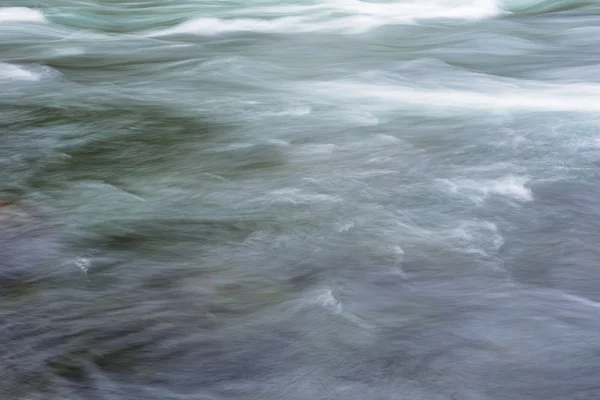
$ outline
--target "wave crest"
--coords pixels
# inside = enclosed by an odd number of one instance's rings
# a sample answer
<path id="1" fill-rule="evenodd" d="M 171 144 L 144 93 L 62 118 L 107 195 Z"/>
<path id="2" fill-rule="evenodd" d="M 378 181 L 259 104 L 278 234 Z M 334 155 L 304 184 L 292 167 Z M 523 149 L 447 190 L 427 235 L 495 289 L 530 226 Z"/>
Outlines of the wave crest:
<path id="1" fill-rule="evenodd" d="M 3 8 L 0 8 L 0 23 L 11 22 L 46 22 L 44 15 L 41 11 L 28 8 L 24 7 L 7 7 Z"/>
<path id="2" fill-rule="evenodd" d="M 231 12 L 227 16 L 194 18 L 173 27 L 150 33 L 150 36 L 160 36 L 180 34 L 212 35 L 235 32 L 280 33 L 297 33 L 318 32 L 348 34 L 363 33 L 385 25 L 406 24 L 418 23 L 420 21 L 440 19 L 458 19 L 466 20 L 488 18 L 499 14 L 503 11 L 496 0 L 437 0 L 388 3 L 375 3 L 356 0 L 329 0 L 315 4 L 303 5 L 299 4 L 293 5 L 242 8 Z"/>

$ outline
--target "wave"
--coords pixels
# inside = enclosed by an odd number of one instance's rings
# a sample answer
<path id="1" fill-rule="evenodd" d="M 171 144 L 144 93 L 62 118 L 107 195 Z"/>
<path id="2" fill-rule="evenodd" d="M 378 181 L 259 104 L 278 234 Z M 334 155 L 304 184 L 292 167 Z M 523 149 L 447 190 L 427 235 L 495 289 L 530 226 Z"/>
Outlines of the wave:
<path id="1" fill-rule="evenodd" d="M 329 0 L 318 4 L 308 5 L 294 5 L 254 8 L 250 8 L 241 11 L 242 13 L 263 14 L 282 14 L 286 15 L 310 12 L 321 12 L 325 15 L 339 14 L 371 16 L 400 21 L 419 19 L 444 18 L 475 19 L 496 15 L 500 10 L 497 0 L 428 0 L 378 3 L 380 2 L 368 2 L 357 0 Z"/>
<path id="2" fill-rule="evenodd" d="M 4 23 L 9 22 L 46 22 L 44 15 L 41 11 L 28 8 L 24 7 L 8 7 L 4 8 L 0 8 L 0 22 Z"/>
<path id="3" fill-rule="evenodd" d="M 314 31 L 335 31 L 339 26 L 339 21 L 337 28 L 328 22 L 311 24 L 307 18 L 297 17 L 285 17 L 271 20 L 246 18 L 236 19 L 204 18 L 197 18 L 183 23 L 174 27 L 154 32 L 148 36 L 164 36 L 182 34 L 205 35 L 216 35 L 225 33 L 240 32 L 277 33 L 304 33 Z M 359 33 L 370 28 L 372 24 L 367 18 L 359 18 L 355 19 L 347 19 L 341 23 L 348 29 L 343 29 L 348 33 Z"/>
<path id="4" fill-rule="evenodd" d="M 38 81 L 44 77 L 50 74 L 51 69 L 47 67 L 29 69 L 19 66 L 7 63 L 0 62 L 0 82 L 5 81 Z"/>
<path id="5" fill-rule="evenodd" d="M 445 185 L 449 193 L 465 195 L 476 204 L 480 204 L 490 195 L 502 196 L 520 202 L 528 202 L 533 201 L 533 195 L 531 190 L 527 185 L 528 179 L 524 177 L 508 175 L 497 179 L 485 180 L 460 179 L 456 180 L 440 179 L 439 182 Z"/>
<path id="6" fill-rule="evenodd" d="M 205 17 L 195 18 L 173 27 L 149 33 L 149 36 L 159 36 L 183 34 L 212 35 L 235 32 L 280 33 L 298 33 L 317 32 L 351 34 L 363 33 L 385 25 L 410 24 L 425 20 L 446 19 L 461 19 L 466 20 L 488 18 L 503 12 L 496 0 L 457 0 L 417 1 L 397 3 L 373 3 L 357 0 L 331 0 L 311 5 L 280 5 L 268 7 L 258 7 L 242 8 L 231 12 L 223 18 L 213 17 Z"/>
<path id="7" fill-rule="evenodd" d="M 369 110 L 374 111 L 394 110 L 418 107 L 423 111 L 429 110 L 435 113 L 449 111 L 457 112 L 463 110 L 470 113 L 484 111 L 496 112 L 504 110 L 514 112 L 600 112 L 600 84 L 556 84 L 532 82 L 507 82 L 504 87 L 490 84 L 487 90 L 474 91 L 467 88 L 432 88 L 412 87 L 407 85 L 387 82 L 368 83 L 352 81 L 334 81 L 332 82 L 319 82 L 304 85 L 297 89 L 307 91 L 311 97 L 318 95 L 337 103 L 341 101 L 351 104 L 359 104 L 364 108 L 368 104 Z"/>
<path id="8" fill-rule="evenodd" d="M 582 7 L 599 3 L 588 0 L 431 0 L 392 2 L 370 2 L 358 0 L 325 0 L 306 4 L 295 3 L 253 7 L 239 7 L 222 15 L 203 16 L 189 20 L 170 28 L 149 32 L 148 36 L 159 36 L 187 34 L 196 35 L 214 35 L 238 32 L 275 33 L 299 33 L 318 32 L 342 34 L 357 34 L 367 32 L 386 25 L 413 24 L 430 20 L 479 20 L 512 13 L 542 13 Z"/>

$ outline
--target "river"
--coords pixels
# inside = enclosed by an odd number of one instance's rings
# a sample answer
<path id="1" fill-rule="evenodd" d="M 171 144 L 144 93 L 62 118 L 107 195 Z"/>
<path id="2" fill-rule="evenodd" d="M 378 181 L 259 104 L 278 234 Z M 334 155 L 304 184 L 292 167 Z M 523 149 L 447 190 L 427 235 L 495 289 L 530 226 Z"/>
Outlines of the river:
<path id="1" fill-rule="evenodd" d="M 0 201 L 0 272 L 0 398 L 8 400 L 507 400 L 600 400 L 600 2 L 579 0 L 415 0 L 378 2 L 362 0 L 3 0 L 0 9 Z"/>

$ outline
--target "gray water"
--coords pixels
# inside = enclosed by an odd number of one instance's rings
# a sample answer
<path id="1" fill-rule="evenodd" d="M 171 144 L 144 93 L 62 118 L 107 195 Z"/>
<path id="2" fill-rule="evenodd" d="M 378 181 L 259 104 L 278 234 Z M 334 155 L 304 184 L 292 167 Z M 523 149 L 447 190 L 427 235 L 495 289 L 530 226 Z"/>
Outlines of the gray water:
<path id="1" fill-rule="evenodd" d="M 206 400 L 211 399 L 600 400 L 600 2 L 567 0 L 416 0 L 380 2 L 352 0 L 222 1 L 181 0 L 3 0 L 0 10 L 0 199 L 12 203 L 0 208 L 0 400 Z"/>

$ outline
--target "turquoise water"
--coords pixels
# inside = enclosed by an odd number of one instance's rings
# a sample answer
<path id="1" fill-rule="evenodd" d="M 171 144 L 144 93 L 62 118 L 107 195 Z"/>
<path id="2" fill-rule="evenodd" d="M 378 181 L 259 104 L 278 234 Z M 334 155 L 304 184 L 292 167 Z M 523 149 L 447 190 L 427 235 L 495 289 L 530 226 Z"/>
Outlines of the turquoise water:
<path id="1" fill-rule="evenodd" d="M 600 398 L 600 248 L 600 71 L 600 3 L 596 1 L 435 0 L 370 2 L 355 0 L 274 1 L 119 0 L 4 0 L 0 9 L 0 199 L 11 203 L 0 210 L 0 399 L 57 400 L 353 399 L 436 400 L 587 400 Z"/>

